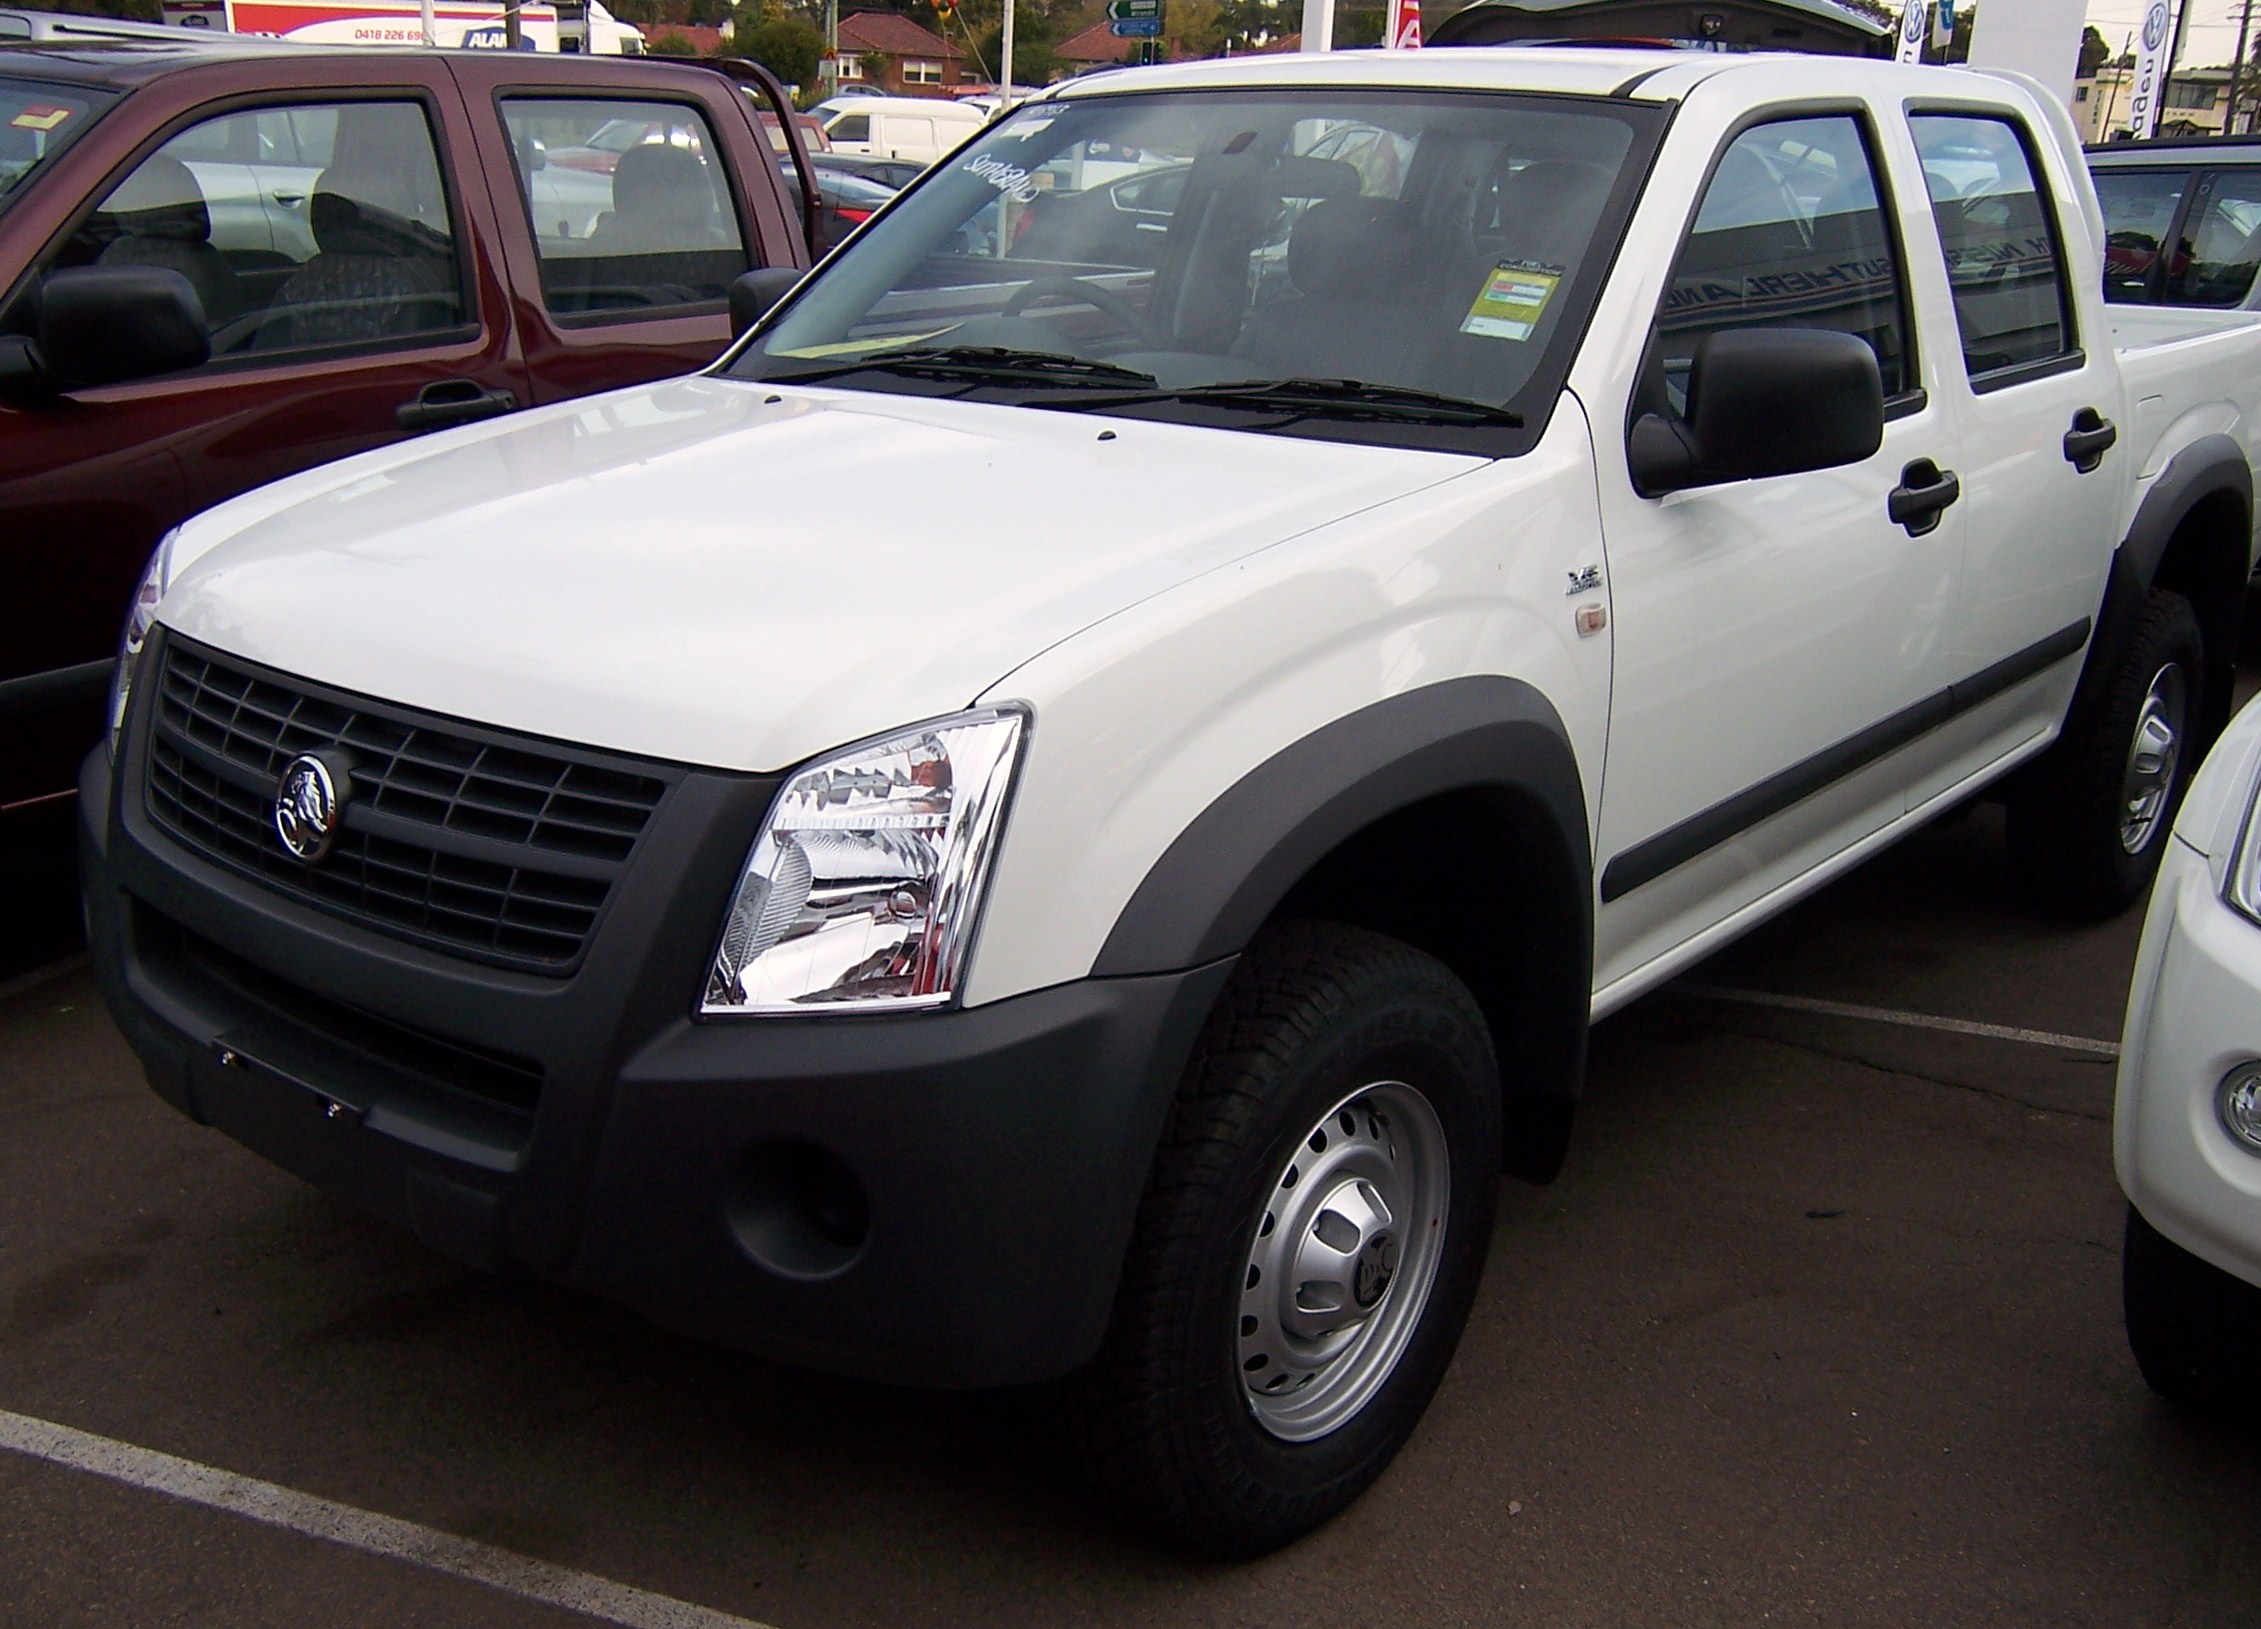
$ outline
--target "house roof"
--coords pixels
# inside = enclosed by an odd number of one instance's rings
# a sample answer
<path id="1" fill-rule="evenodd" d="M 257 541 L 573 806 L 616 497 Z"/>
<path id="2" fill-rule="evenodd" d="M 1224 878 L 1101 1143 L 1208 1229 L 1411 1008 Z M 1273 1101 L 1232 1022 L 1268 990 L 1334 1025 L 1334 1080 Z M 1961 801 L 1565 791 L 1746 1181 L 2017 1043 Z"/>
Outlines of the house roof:
<path id="1" fill-rule="evenodd" d="M 1125 59 L 1145 42 L 1139 39 L 1115 36 L 1110 31 L 1110 25 L 1102 20 L 1054 47 L 1053 55 L 1057 59 L 1083 63 L 1119 62 Z"/>
<path id="2" fill-rule="evenodd" d="M 965 51 L 900 13 L 865 11 L 843 16 L 838 23 L 838 37 L 842 49 L 911 57 L 961 59 Z"/>
<path id="3" fill-rule="evenodd" d="M 644 24 L 648 49 L 655 47 L 670 35 L 680 36 L 690 44 L 699 55 L 718 55 L 725 43 L 718 27 L 678 23 Z"/>

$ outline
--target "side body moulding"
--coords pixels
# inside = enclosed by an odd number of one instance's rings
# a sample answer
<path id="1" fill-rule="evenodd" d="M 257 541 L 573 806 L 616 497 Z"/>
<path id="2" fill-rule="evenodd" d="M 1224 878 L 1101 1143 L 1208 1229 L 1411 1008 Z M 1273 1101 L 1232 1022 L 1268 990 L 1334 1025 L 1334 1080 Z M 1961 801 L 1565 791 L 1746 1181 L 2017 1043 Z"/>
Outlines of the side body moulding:
<path id="1" fill-rule="evenodd" d="M 1446 681 L 1379 702 L 1331 723 L 1254 768 L 1199 815 L 1157 860 L 1118 918 L 1092 971 L 1103 977 L 1194 967 L 1241 951 L 1274 914 L 1324 915 L 1389 933 L 1440 957 L 1469 984 L 1490 1022 L 1506 1095 L 1509 1170 L 1542 1181 L 1558 1169 L 1582 1075 L 1591 995 L 1593 881 L 1587 806 L 1573 746 L 1555 708 L 1534 687 L 1512 678 L 1482 676 Z"/>

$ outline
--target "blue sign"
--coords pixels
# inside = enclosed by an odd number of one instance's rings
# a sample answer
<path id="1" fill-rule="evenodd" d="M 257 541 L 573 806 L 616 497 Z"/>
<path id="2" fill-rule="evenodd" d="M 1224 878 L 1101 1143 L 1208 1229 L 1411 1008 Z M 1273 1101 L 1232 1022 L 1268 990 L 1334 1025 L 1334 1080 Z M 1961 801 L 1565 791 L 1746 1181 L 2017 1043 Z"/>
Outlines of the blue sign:
<path id="1" fill-rule="evenodd" d="M 1161 19 L 1157 17 L 1116 19 L 1109 23 L 1110 33 L 1116 37 L 1129 38 L 1141 38 L 1158 37 L 1161 32 Z"/>

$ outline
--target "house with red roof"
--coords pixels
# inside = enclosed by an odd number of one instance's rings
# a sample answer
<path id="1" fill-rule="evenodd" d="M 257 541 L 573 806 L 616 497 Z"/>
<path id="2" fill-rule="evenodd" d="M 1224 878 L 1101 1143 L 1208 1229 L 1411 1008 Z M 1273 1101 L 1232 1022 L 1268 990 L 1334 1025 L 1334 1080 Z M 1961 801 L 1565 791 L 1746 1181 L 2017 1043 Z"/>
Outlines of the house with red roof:
<path id="1" fill-rule="evenodd" d="M 900 13 L 864 11 L 842 16 L 838 23 L 839 57 L 836 91 L 844 93 L 948 97 L 960 79 L 964 50 Z"/>

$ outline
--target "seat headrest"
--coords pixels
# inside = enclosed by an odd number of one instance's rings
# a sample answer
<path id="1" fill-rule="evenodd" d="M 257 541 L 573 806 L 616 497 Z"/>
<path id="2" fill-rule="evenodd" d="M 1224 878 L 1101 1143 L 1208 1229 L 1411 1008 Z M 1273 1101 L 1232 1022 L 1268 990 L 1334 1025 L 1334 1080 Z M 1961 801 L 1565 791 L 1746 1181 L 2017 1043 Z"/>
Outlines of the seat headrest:
<path id="1" fill-rule="evenodd" d="M 127 234 L 193 243 L 209 242 L 210 222 L 209 209 L 193 173 L 179 159 L 160 153 L 146 160 L 112 192 L 101 211 Z"/>
<path id="2" fill-rule="evenodd" d="M 613 173 L 613 210 L 618 219 L 646 224 L 698 225 L 709 221 L 714 212 L 715 194 L 704 159 L 686 148 L 655 142 L 632 147 L 622 154 Z"/>
<path id="3" fill-rule="evenodd" d="M 1418 220 L 1403 203 L 1391 199 L 1356 197 L 1323 200 L 1310 206 L 1292 228 L 1288 247 L 1288 273 L 1296 288 L 1309 298 L 1377 301 L 1402 296 L 1407 282 L 1424 271 Z"/>
<path id="4" fill-rule="evenodd" d="M 1495 220 L 1482 238 L 1526 258 L 1560 264 L 1577 255 L 1596 226 L 1614 178 L 1605 166 L 1566 160 L 1540 160 L 1494 174 Z"/>

